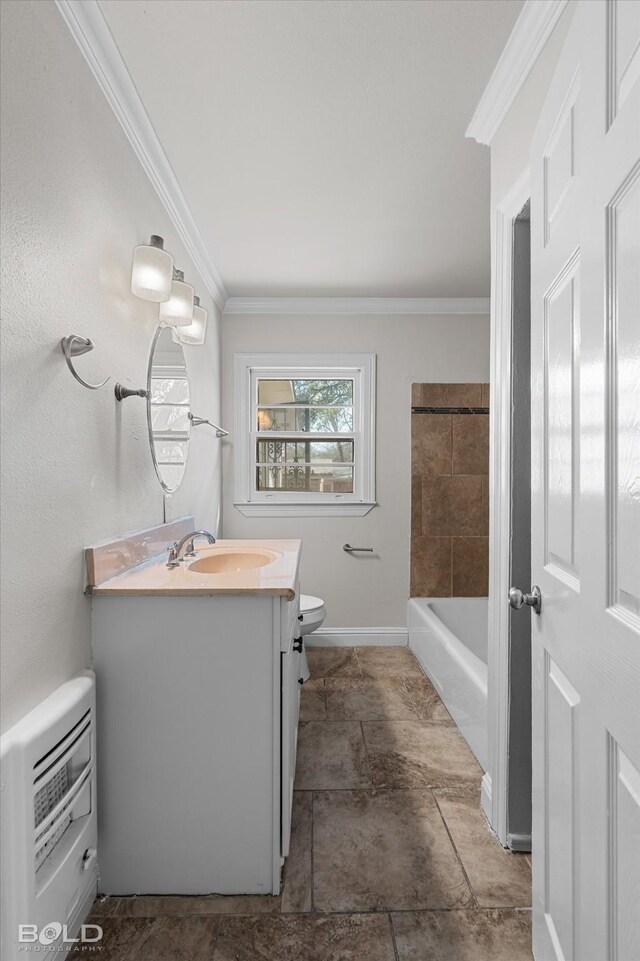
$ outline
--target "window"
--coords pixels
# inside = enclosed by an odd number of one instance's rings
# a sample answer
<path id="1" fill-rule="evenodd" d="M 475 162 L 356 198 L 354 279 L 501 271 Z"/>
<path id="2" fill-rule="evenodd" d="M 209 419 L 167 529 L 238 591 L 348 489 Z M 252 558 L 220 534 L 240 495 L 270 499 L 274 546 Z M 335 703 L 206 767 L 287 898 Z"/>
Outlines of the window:
<path id="1" fill-rule="evenodd" d="M 375 354 L 317 355 L 237 354 L 235 384 L 237 403 L 235 456 L 235 506 L 245 514 L 275 515 L 366 514 L 375 504 L 374 414 L 375 408 Z"/>

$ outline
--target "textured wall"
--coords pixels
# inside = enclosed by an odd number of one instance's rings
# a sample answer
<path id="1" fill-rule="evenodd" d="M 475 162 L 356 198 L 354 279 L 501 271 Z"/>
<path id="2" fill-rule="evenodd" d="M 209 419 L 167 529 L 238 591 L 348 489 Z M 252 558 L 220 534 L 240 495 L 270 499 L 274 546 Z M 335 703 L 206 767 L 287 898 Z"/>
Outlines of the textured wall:
<path id="1" fill-rule="evenodd" d="M 225 444 L 223 516 L 223 531 L 228 537 L 303 537 L 301 581 L 304 592 L 324 597 L 327 607 L 326 627 L 406 627 L 406 604 L 409 593 L 411 466 L 410 410 L 411 384 L 418 381 L 487 381 L 489 373 L 488 316 L 248 316 L 231 315 L 223 319 L 223 415 L 227 426 L 232 423 L 234 406 L 233 355 L 235 351 L 370 352 L 377 354 L 377 426 L 376 473 L 378 506 L 364 517 L 243 517 L 233 505 L 233 437 Z M 350 556 L 341 549 L 345 542 L 358 546 L 373 546 L 376 554 Z"/>
<path id="2" fill-rule="evenodd" d="M 83 546 L 106 537 L 163 521 L 163 495 L 151 464 L 143 400 L 131 399 L 118 406 L 113 397 L 113 381 L 137 387 L 144 385 L 149 347 L 157 319 L 157 306 L 134 298 L 129 289 L 132 249 L 158 232 L 200 294 L 210 316 L 206 346 L 186 349 L 194 410 L 215 420 L 219 417 L 219 318 L 151 185 L 55 7 L 49 0 L 3 0 L 2 5 L 2 480 L 2 726 L 4 730 L 90 660 L 90 603 L 84 596 Z M 165 505 L 168 517 L 193 512 L 202 526 L 217 527 L 220 483 L 220 446 L 210 431 L 195 432 L 183 486 Z M 72 380 L 59 348 L 59 339 L 72 332 L 94 339 L 96 351 L 78 359 L 78 367 L 89 380 L 111 375 L 112 382 L 102 391 L 90 392 Z"/>
<path id="3" fill-rule="evenodd" d="M 425 383 L 412 386 L 411 438 L 412 442 L 411 465 L 412 483 L 411 596 L 425 597 L 464 596 L 488 596 L 489 454 L 489 384 L 431 384 Z"/>

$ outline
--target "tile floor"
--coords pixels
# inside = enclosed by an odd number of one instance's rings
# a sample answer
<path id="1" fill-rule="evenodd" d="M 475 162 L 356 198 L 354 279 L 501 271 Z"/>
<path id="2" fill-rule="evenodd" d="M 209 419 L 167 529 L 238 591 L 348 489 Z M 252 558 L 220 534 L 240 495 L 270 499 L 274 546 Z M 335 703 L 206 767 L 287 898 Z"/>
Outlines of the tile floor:
<path id="1" fill-rule="evenodd" d="M 96 902 L 92 916 L 104 927 L 101 961 L 441 961 L 531 961 L 530 926 L 531 881 L 529 857 L 505 852 L 489 832 L 479 808 L 481 770 L 408 648 L 310 649 L 312 680 L 303 687 L 291 848 L 280 897 L 159 897 L 111 898 Z"/>

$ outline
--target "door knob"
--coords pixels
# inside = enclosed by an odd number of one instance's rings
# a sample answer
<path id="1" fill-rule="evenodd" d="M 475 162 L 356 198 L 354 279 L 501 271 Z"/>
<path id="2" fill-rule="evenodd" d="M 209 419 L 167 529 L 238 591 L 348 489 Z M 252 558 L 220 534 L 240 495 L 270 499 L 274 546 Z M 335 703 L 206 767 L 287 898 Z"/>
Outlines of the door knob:
<path id="1" fill-rule="evenodd" d="M 509 602 L 512 609 L 519 610 L 525 605 L 532 607 L 535 613 L 539 615 L 541 613 L 542 601 L 541 589 L 535 584 L 528 595 L 515 587 L 511 587 L 509 591 Z"/>

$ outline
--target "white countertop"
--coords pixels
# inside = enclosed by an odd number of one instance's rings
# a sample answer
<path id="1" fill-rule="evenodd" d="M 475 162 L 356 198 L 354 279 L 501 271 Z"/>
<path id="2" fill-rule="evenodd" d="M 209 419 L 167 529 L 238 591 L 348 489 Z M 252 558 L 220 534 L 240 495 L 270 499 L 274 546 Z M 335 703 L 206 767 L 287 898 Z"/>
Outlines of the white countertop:
<path id="1" fill-rule="evenodd" d="M 154 557 L 131 569 L 103 581 L 90 588 L 91 593 L 97 595 L 181 595 L 236 595 L 255 594 L 280 595 L 291 599 L 295 597 L 301 547 L 301 541 L 296 539 L 240 540 L 225 539 L 217 541 L 215 545 L 196 543 L 196 558 L 187 558 L 176 568 L 171 569 L 166 566 L 167 555 Z M 262 551 L 273 555 L 273 560 L 264 566 L 247 570 L 235 570 L 222 573 L 199 573 L 189 568 L 193 563 L 212 554 L 234 551 Z"/>

